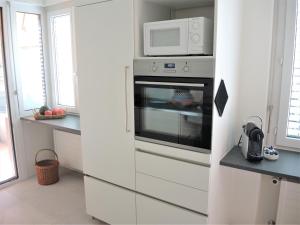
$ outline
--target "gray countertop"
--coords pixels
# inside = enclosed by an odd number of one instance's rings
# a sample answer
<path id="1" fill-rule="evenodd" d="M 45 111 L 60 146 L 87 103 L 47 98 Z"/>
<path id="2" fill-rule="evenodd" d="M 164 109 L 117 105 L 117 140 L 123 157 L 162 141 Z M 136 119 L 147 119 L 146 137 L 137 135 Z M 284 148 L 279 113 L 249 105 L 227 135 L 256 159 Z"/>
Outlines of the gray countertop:
<path id="1" fill-rule="evenodd" d="M 280 156 L 277 161 L 273 161 L 263 160 L 262 162 L 254 163 L 248 162 L 243 156 L 240 148 L 236 146 L 221 160 L 220 164 L 224 166 L 245 170 L 259 173 L 272 176 L 285 178 L 291 181 L 300 182 L 300 152 L 295 152 L 283 150 L 279 150 Z"/>
<path id="2" fill-rule="evenodd" d="M 80 135 L 81 134 L 80 125 L 80 116 L 68 115 L 63 119 L 51 120 L 35 120 L 33 116 L 26 117 L 22 117 L 21 120 L 34 123 L 41 124 L 47 126 L 52 127 L 55 129 L 56 129 Z"/>

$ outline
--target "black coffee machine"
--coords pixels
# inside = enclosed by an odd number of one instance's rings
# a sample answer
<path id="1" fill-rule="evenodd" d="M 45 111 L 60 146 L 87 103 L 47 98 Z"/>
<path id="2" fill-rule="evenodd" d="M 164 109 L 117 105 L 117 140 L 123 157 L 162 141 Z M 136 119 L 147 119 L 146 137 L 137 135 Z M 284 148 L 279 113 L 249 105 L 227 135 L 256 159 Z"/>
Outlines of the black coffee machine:
<path id="1" fill-rule="evenodd" d="M 260 129 L 254 122 L 247 122 L 247 124 L 243 126 L 242 143 L 242 152 L 245 158 L 249 161 L 253 162 L 257 162 L 263 160 L 263 144 L 264 134 L 262 130 L 262 119 L 259 117 L 254 117 L 260 119 L 261 123 Z"/>

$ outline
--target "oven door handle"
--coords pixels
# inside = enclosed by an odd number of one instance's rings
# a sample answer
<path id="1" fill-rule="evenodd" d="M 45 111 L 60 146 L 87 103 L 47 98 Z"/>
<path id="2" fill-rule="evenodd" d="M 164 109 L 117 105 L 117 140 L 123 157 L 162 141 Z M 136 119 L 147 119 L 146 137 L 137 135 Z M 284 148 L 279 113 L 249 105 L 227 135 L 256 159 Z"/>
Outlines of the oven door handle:
<path id="1" fill-rule="evenodd" d="M 135 81 L 135 84 L 147 85 L 164 86 L 175 86 L 192 87 L 203 87 L 201 88 L 205 87 L 205 84 L 193 83 L 180 83 L 164 82 L 156 82 L 140 81 Z"/>

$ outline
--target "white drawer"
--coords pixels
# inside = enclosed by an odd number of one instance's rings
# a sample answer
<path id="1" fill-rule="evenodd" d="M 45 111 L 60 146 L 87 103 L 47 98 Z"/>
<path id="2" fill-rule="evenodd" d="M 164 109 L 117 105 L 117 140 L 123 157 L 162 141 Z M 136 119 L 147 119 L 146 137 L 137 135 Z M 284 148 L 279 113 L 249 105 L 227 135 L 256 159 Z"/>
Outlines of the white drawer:
<path id="1" fill-rule="evenodd" d="M 136 168 L 137 172 L 143 173 L 149 175 L 164 179 L 176 183 L 189 186 L 195 188 L 205 191 L 208 191 L 209 181 L 209 168 L 202 166 L 177 160 L 172 159 L 151 154 L 138 151 L 136 153 Z"/>
<path id="2" fill-rule="evenodd" d="M 136 198 L 137 214 L 137 224 L 207 224 L 207 217 L 187 210 L 156 200 L 148 197 L 137 194 Z"/>
<path id="3" fill-rule="evenodd" d="M 137 150 L 141 150 L 145 152 L 156 154 L 169 157 L 176 158 L 176 159 L 183 160 L 200 164 L 209 166 L 210 165 L 210 161 L 211 155 L 209 154 L 202 153 L 198 152 L 183 150 L 178 148 L 147 142 L 136 140 L 135 141 L 135 147 Z"/>
<path id="4" fill-rule="evenodd" d="M 54 139 L 55 151 L 57 152 L 59 159 L 60 165 L 66 168 L 82 172 L 83 171 L 82 164 L 82 156 L 81 141 L 81 137 L 82 136 L 71 133 L 56 130 L 53 131 Z"/>
<path id="5" fill-rule="evenodd" d="M 102 221 L 106 222 L 110 224 L 136 224 L 136 216 L 135 197 L 135 193 L 122 188 L 88 177 L 85 177 L 84 181 L 85 185 L 86 205 L 88 214 Z"/>
<path id="6" fill-rule="evenodd" d="M 136 190 L 141 193 L 175 204 L 204 214 L 208 214 L 208 192 L 178 184 L 166 181 L 162 179 L 150 176 L 137 172 L 136 177 Z"/>

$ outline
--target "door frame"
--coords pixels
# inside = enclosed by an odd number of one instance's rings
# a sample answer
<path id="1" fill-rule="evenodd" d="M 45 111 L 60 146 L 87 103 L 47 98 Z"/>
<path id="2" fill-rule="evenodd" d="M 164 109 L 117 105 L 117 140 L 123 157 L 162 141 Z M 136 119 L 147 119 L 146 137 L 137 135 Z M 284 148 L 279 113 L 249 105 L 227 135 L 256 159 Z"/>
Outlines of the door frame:
<path id="1" fill-rule="evenodd" d="M 4 51 L 0 53 L 3 55 L 3 63 L 5 86 L 6 90 L 7 112 L 9 117 L 10 131 L 10 135 L 12 146 L 13 155 L 13 159 L 15 167 L 15 176 L 6 180 L 0 182 L 0 185 L 2 185 L 18 179 L 19 177 L 18 165 L 17 160 L 15 140 L 13 121 L 14 119 L 14 102 L 12 98 L 12 90 L 14 90 L 12 84 L 13 73 L 10 69 L 12 61 L 11 60 L 11 56 L 9 53 L 11 48 L 10 46 L 10 42 L 9 38 L 11 30 L 9 26 L 8 27 L 10 19 L 9 12 L 9 3 L 1 1 L 0 4 L 1 17 L 2 35 L 1 34 L 2 42 L 1 44 Z"/>

